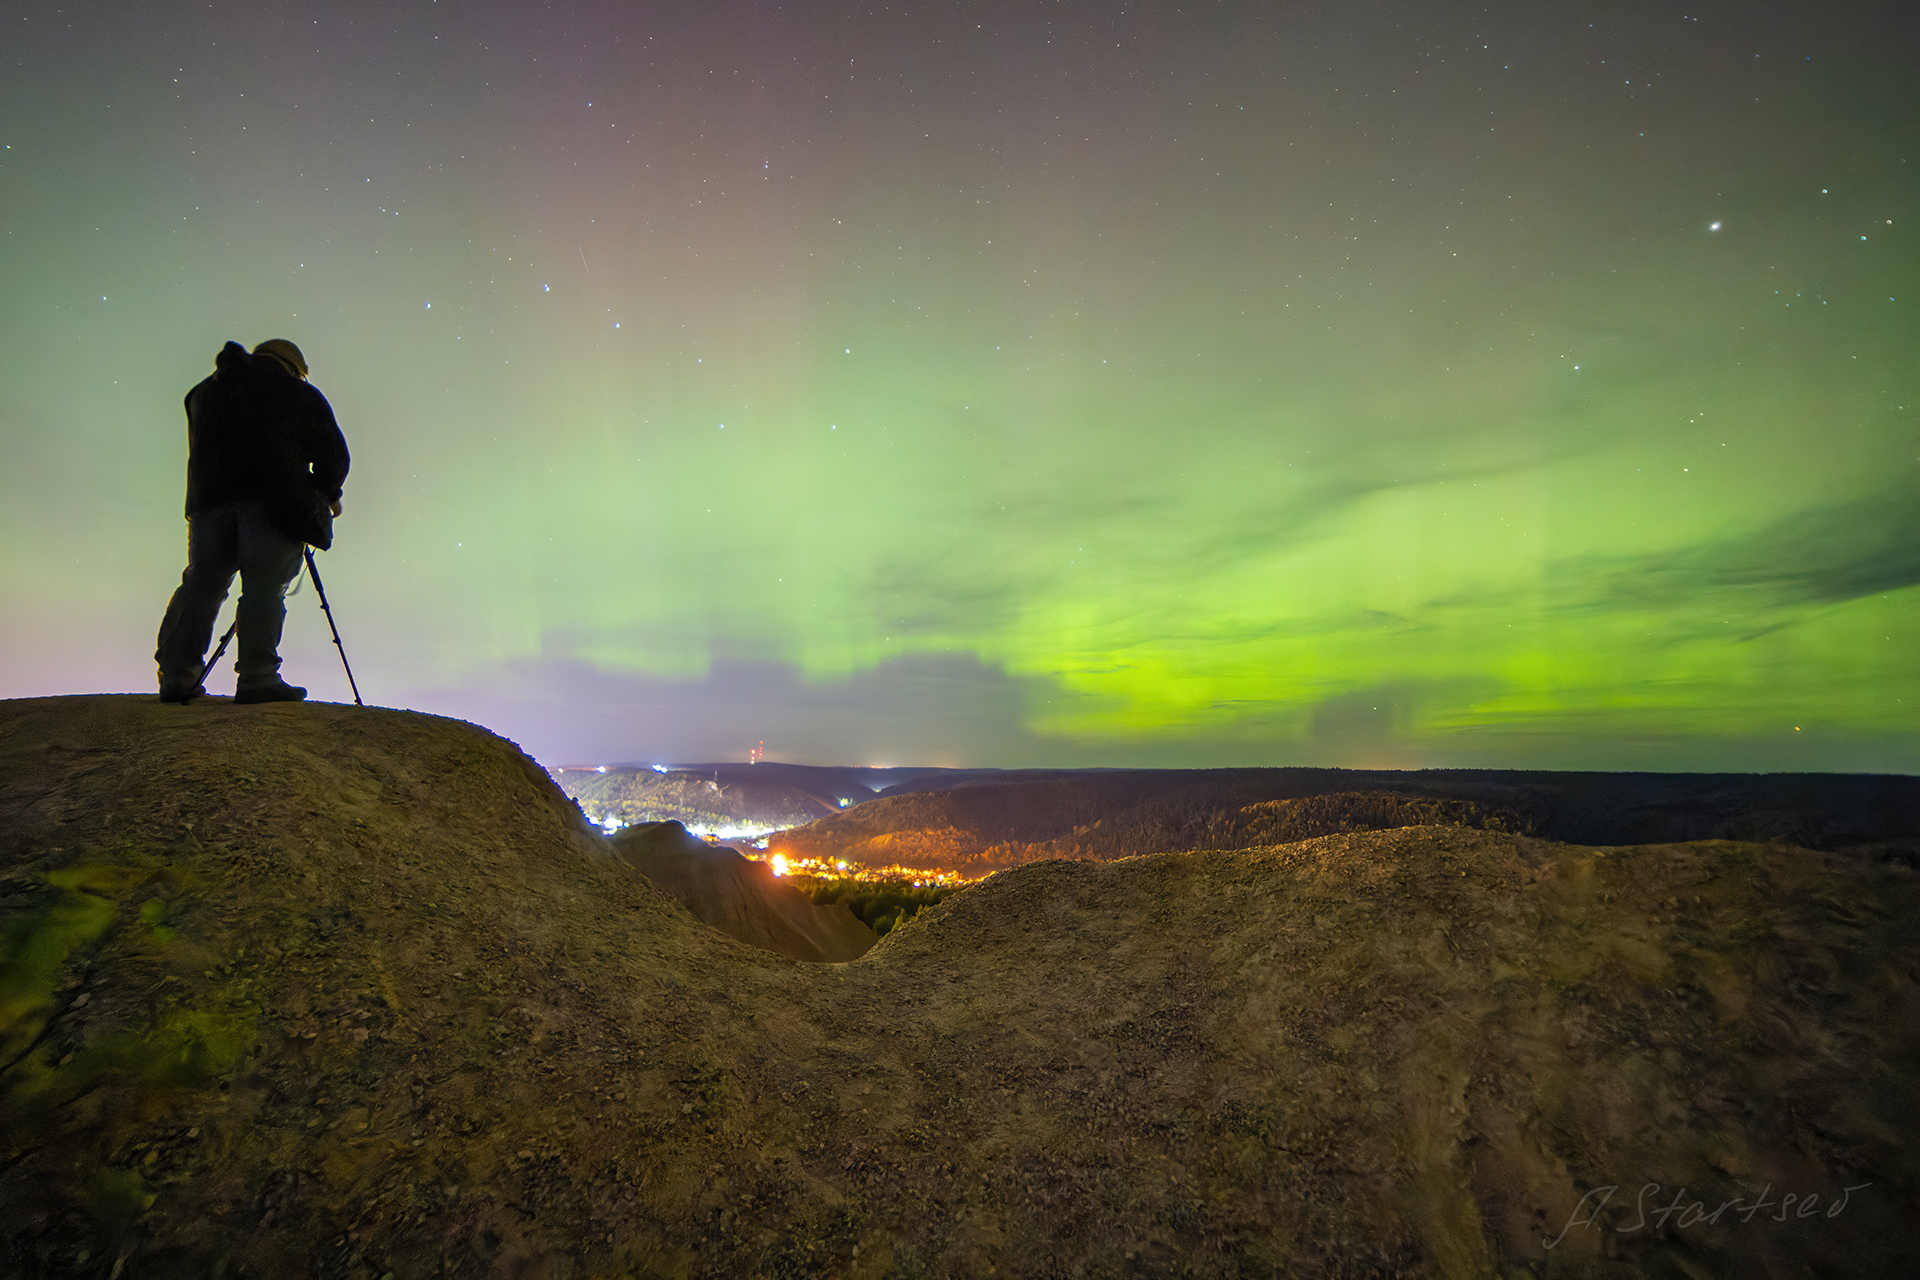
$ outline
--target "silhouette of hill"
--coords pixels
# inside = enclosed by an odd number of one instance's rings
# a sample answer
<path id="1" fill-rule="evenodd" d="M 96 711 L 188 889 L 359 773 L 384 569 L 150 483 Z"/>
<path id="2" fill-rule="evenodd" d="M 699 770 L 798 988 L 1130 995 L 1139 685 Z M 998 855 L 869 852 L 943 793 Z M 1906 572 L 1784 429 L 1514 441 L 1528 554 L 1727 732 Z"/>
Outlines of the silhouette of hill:
<path id="1" fill-rule="evenodd" d="M 848 964 L 804 964 L 709 929 L 614 853 L 542 771 L 509 743 L 466 723 L 381 709 L 115 696 L 0 703 L 0 1274 L 23 1277 L 831 1276 L 1894 1275 L 1920 1248 L 1920 876 L 1901 861 L 1727 840 L 1596 849 L 1468 826 L 1348 833 L 1274 847 L 1027 865 L 956 893 Z"/>
<path id="2" fill-rule="evenodd" d="M 1920 778 L 1879 775 L 1719 775 L 1445 771 L 1394 772 L 1288 769 L 1109 771 L 1021 771 L 947 779 L 923 778 L 889 788 L 881 798 L 771 837 L 769 847 L 870 866 L 946 867 L 977 875 L 1048 858 L 1107 860 L 1150 852 L 1249 848 L 1331 834 L 1414 825 L 1446 825 L 1515 832 L 1599 846 L 1719 838 L 1785 842 L 1821 849 L 1860 848 L 1875 856 L 1920 862 Z"/>

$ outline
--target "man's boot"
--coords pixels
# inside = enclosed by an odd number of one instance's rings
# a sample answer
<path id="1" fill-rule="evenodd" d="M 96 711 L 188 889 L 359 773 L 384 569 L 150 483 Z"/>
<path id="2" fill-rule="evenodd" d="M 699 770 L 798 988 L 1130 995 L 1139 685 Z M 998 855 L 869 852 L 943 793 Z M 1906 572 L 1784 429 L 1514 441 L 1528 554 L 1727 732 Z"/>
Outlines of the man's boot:
<path id="1" fill-rule="evenodd" d="M 189 676 L 185 681 L 174 681 L 163 678 L 160 683 L 159 698 L 164 703 L 186 704 L 196 697 L 205 696 L 205 687 Z"/>
<path id="2" fill-rule="evenodd" d="M 308 692 L 305 688 L 288 684 L 276 676 L 271 683 L 241 684 L 236 690 L 233 701 L 237 704 L 252 704 L 272 702 L 296 702 L 305 700 Z"/>

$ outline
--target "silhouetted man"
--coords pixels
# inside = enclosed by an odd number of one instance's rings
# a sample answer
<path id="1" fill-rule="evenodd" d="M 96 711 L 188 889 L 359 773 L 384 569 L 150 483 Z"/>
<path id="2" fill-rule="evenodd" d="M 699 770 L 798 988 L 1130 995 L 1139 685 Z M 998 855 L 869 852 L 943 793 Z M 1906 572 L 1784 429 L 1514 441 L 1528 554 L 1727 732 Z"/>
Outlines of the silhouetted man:
<path id="1" fill-rule="evenodd" d="M 285 616 L 284 594 L 302 566 L 303 543 L 328 548 L 350 458 L 327 399 L 306 381 L 308 366 L 296 345 L 284 339 L 270 339 L 249 352 L 229 341 L 216 357 L 216 372 L 193 388 L 185 398 L 189 443 L 185 512 L 189 525 L 187 566 L 160 625 L 156 655 L 161 701 L 184 703 L 206 691 L 199 681 L 215 621 L 236 570 L 242 582 L 237 614 L 238 649 L 236 703 L 303 700 L 307 691 L 280 678 L 278 647 Z"/>

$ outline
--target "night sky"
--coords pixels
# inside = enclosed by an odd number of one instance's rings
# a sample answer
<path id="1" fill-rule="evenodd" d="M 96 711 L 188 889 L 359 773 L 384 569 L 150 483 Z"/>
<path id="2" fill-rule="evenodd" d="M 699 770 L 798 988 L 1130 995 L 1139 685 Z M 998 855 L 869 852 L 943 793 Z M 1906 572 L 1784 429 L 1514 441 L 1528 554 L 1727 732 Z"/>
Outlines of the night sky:
<path id="1" fill-rule="evenodd" d="M 1920 238 L 1920 12 L 1910 4 L 1061 3 L 892 5 L 430 3 L 47 5 L 6 8 L 0 94 L 0 696 L 153 689 L 153 633 L 185 559 L 183 396 L 227 339 L 300 343 L 355 455 L 335 547 L 319 563 L 367 700 L 482 722 L 551 764 L 739 759 L 944 765 L 1306 765 L 1920 771 Z M 291 599 L 284 674 L 331 701 L 350 697 L 311 587 Z"/>

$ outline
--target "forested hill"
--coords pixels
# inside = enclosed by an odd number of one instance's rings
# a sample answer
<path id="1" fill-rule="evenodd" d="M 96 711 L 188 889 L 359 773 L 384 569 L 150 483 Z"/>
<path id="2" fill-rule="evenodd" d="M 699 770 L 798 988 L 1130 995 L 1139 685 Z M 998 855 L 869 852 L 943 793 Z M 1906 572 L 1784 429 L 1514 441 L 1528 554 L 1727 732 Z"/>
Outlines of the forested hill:
<path id="1" fill-rule="evenodd" d="M 610 768 L 603 770 L 566 770 L 556 773 L 556 782 L 594 822 L 623 826 L 656 821 L 676 821 L 699 828 L 759 826 L 764 827 L 808 822 L 837 810 L 838 802 L 774 779 L 722 781 L 716 771 L 684 769 Z"/>
<path id="2" fill-rule="evenodd" d="M 553 769 L 555 780 L 595 822 L 614 821 L 622 825 L 671 820 L 707 828 L 729 826 L 775 827 L 799 824 L 873 798 L 878 788 L 903 777 L 949 772 L 935 769 L 824 767 L 765 761 L 651 766 L 623 765 Z"/>
<path id="3" fill-rule="evenodd" d="M 1525 772 L 1461 770 L 1407 772 L 1277 768 L 1273 769 L 1037 771 L 916 780 L 890 788 L 881 798 L 774 837 L 774 845 L 806 856 L 839 858 L 868 865 L 955 869 L 976 874 L 1053 857 L 1102 860 L 1145 853 L 1202 848 L 1248 848 L 1335 833 L 1434 824 L 1528 833 L 1592 846 L 1718 838 L 1785 842 L 1811 848 L 1863 850 L 1874 856 L 1920 861 L 1920 778 L 1884 775 L 1743 775 Z"/>

